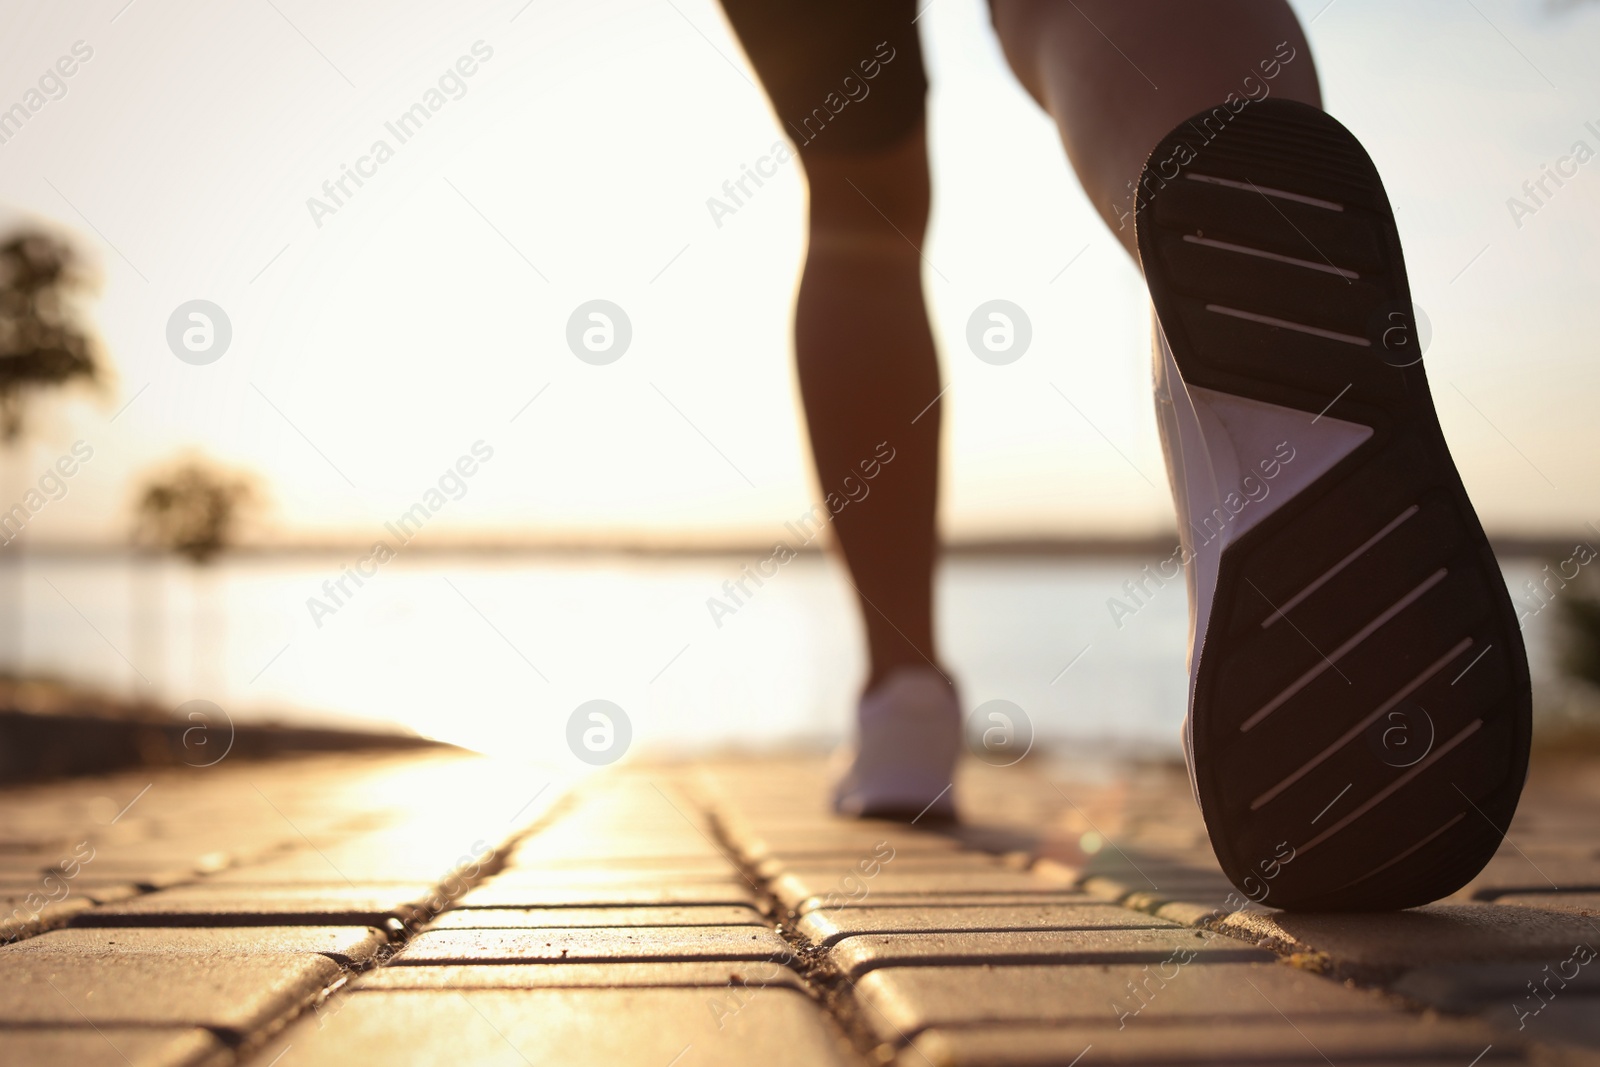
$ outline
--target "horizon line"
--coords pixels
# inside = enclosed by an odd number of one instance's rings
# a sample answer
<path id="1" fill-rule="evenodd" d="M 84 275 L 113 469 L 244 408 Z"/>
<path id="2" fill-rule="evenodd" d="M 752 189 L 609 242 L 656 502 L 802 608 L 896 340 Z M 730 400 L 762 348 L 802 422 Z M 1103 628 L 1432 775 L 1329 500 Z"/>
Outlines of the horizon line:
<path id="1" fill-rule="evenodd" d="M 619 555 L 692 558 L 755 555 L 770 552 L 782 539 L 767 541 L 740 538 L 735 540 L 603 537 L 509 538 L 454 538 L 407 542 L 399 551 L 404 554 L 437 555 L 484 554 L 503 556 L 552 556 Z M 1048 557 L 1145 556 L 1169 553 L 1179 545 L 1176 529 L 1149 534 L 1010 537 L 970 537 L 946 539 L 937 548 L 945 556 Z M 340 555 L 368 550 L 373 542 L 352 537 L 310 540 L 251 541 L 228 546 L 218 556 L 247 557 L 280 557 Z M 166 556 L 178 553 L 114 541 L 25 540 L 17 556 Z M 1580 531 L 1565 533 L 1491 533 L 1488 538 L 1497 555 L 1508 557 L 1553 556 L 1585 541 Z M 800 555 L 823 555 L 829 550 L 820 537 L 789 549 Z M 0 550 L 13 547 L 17 540 L 0 543 Z"/>

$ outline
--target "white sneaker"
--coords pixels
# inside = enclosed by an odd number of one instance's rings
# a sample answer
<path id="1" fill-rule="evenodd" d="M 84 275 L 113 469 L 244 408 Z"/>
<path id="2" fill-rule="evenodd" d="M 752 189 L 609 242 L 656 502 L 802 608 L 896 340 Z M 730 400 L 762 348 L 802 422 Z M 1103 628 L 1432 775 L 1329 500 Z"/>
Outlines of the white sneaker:
<path id="1" fill-rule="evenodd" d="M 1159 418 L 1179 519 L 1191 605 L 1189 709 L 1183 736 L 1195 789 L 1221 868 L 1252 901 L 1302 910 L 1369 910 L 1415 906 L 1449 894 L 1470 880 L 1496 851 L 1526 776 L 1531 725 L 1528 667 L 1506 584 L 1453 465 L 1429 395 L 1396 227 L 1377 171 L 1356 139 L 1325 112 L 1293 101 L 1267 100 L 1214 109 L 1179 126 L 1156 146 L 1141 178 L 1136 222 L 1140 258 L 1157 315 L 1155 376 Z"/>
<path id="2" fill-rule="evenodd" d="M 883 818 L 923 822 L 950 821 L 956 818 L 953 793 L 954 771 L 962 744 L 962 720 L 954 686 L 931 667 L 900 667 L 891 672 L 878 686 L 863 696 L 857 709 L 858 738 L 847 769 L 835 784 L 834 809 L 842 815 L 861 818 Z"/>

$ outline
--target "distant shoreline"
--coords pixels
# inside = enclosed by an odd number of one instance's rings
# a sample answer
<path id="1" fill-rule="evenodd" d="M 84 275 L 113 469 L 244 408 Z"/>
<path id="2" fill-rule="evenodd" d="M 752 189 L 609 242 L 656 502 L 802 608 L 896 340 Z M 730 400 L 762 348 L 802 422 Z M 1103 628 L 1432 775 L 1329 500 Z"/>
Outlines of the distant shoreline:
<path id="1" fill-rule="evenodd" d="M 775 542 L 744 541 L 709 544 L 633 541 L 440 540 L 429 542 L 418 539 L 406 545 L 406 556 L 480 556 L 536 558 L 623 557 L 674 559 L 745 557 L 767 555 Z M 1175 532 L 1142 537 L 1029 538 L 956 540 L 943 545 L 943 556 L 957 558 L 1148 558 L 1169 556 L 1178 542 Z M 347 556 L 368 550 L 370 542 L 340 541 L 240 545 L 223 554 L 231 559 L 318 558 Z M 1576 531 L 1569 536 L 1492 535 L 1489 540 L 1501 558 L 1545 558 L 1565 555 L 1586 538 Z M 30 559 L 151 557 L 149 551 L 121 545 L 65 542 L 26 543 L 21 554 Z M 823 555 L 827 549 L 814 543 L 795 550 L 798 555 Z"/>

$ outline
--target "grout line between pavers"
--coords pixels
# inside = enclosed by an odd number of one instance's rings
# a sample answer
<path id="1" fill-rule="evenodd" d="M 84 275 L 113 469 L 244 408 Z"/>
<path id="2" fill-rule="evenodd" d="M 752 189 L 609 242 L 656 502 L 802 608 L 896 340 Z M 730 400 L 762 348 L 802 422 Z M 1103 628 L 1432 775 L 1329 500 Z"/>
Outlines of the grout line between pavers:
<path id="1" fill-rule="evenodd" d="M 1109 876 L 1093 875 L 1079 879 L 1078 887 L 1112 903 L 1192 928 L 1227 937 L 1275 953 L 1279 962 L 1347 987 L 1381 994 L 1411 1015 L 1421 1017 L 1440 1012 L 1439 1006 L 1395 991 L 1391 987 L 1395 976 L 1342 964 L 1325 952 L 1308 948 L 1272 935 L 1263 936 L 1253 940 L 1225 924 L 1229 919 L 1247 912 L 1206 907 L 1196 902 L 1166 898 L 1146 901 L 1141 897 L 1153 897 Z M 1484 1019 L 1480 1011 L 1446 1014 L 1463 1022 L 1478 1022 L 1500 1029 Z M 1527 1045 L 1551 1051 L 1563 1047 L 1532 1039 Z"/>
<path id="2" fill-rule="evenodd" d="M 725 855 L 757 890 L 759 908 L 773 924 L 773 932 L 791 946 L 790 960 L 806 994 L 815 1001 L 861 1059 L 866 1062 L 883 1062 L 874 1053 L 884 1044 L 865 1021 L 861 1003 L 854 995 L 854 983 L 833 962 L 830 949 L 814 943 L 798 930 L 799 914 L 782 903 L 771 888 L 771 879 L 763 877 L 732 842 L 722 816 L 702 799 L 701 807 L 716 840 Z M 909 1039 L 905 1039 L 904 1048 L 914 1048 Z"/>
<path id="3" fill-rule="evenodd" d="M 411 929 L 414 920 L 401 920 L 392 915 L 379 928 L 388 939 L 371 959 L 348 966 L 334 959 L 341 972 L 334 981 L 311 994 L 296 1008 L 269 1021 L 266 1025 L 244 1034 L 205 1028 L 231 1049 L 237 1062 L 242 1062 L 269 1044 L 273 1038 L 304 1017 L 308 1010 L 315 1012 L 337 996 L 348 993 L 354 979 L 388 965 L 404 946 L 431 921 L 451 910 L 456 900 L 505 869 L 508 857 L 522 841 L 546 829 L 566 814 L 574 801 L 570 793 L 553 802 L 543 814 L 526 827 L 504 838 L 496 849 L 490 862 L 478 864 L 479 870 L 472 878 L 460 877 L 454 867 L 437 881 L 427 900 L 441 899 L 441 905 L 422 926 Z M 460 888 L 447 898 L 441 890 L 452 880 L 460 882 Z M 351 839 L 360 837 L 363 831 L 349 831 Z M 203 883 L 208 875 L 204 875 L 191 884 Z"/>

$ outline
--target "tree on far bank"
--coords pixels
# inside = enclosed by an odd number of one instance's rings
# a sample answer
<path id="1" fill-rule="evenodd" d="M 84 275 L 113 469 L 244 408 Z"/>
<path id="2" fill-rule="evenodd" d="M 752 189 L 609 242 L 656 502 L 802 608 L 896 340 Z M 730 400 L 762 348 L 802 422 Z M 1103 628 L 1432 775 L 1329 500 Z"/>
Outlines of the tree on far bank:
<path id="1" fill-rule="evenodd" d="M 243 510 L 255 501 L 256 491 L 250 476 L 224 470 L 195 455 L 179 460 L 168 469 L 151 475 L 138 495 L 135 541 L 148 547 L 174 552 L 197 564 L 206 564 L 234 542 Z"/>
<path id="2" fill-rule="evenodd" d="M 101 383 L 106 376 L 100 346 L 86 318 L 81 298 L 93 289 L 92 278 L 70 243 L 40 230 L 22 230 L 0 242 L 0 443 L 13 446 L 24 432 L 30 395 L 78 381 L 87 384 Z"/>
<path id="3" fill-rule="evenodd" d="M 194 678 L 220 693 L 226 648 L 225 612 L 219 603 L 210 564 L 236 541 L 244 513 L 260 500 L 254 480 L 247 474 L 227 470 L 197 455 L 188 455 L 147 476 L 137 494 L 133 535 L 135 544 L 154 554 L 173 553 L 189 561 L 192 584 L 192 640 Z M 150 660 L 162 674 L 165 585 L 157 558 L 135 566 L 135 579 L 147 589 L 133 599 L 136 613 L 142 600 L 148 623 L 142 628 L 151 644 Z M 203 666 L 207 678 L 198 677 Z"/>
<path id="4" fill-rule="evenodd" d="M 84 299 L 94 288 L 94 278 L 69 242 L 39 228 L 22 228 L 0 241 L 0 445 L 9 453 L 1 511 L 10 510 L 21 497 L 23 451 L 20 447 L 36 395 L 74 383 L 103 386 L 107 376 L 100 345 L 89 322 Z M 26 672 L 23 656 L 24 602 L 22 538 L 14 537 L 6 539 L 7 556 L 0 565 L 0 597 L 7 605 L 0 620 L 0 669 L 8 667 L 19 676 Z"/>

